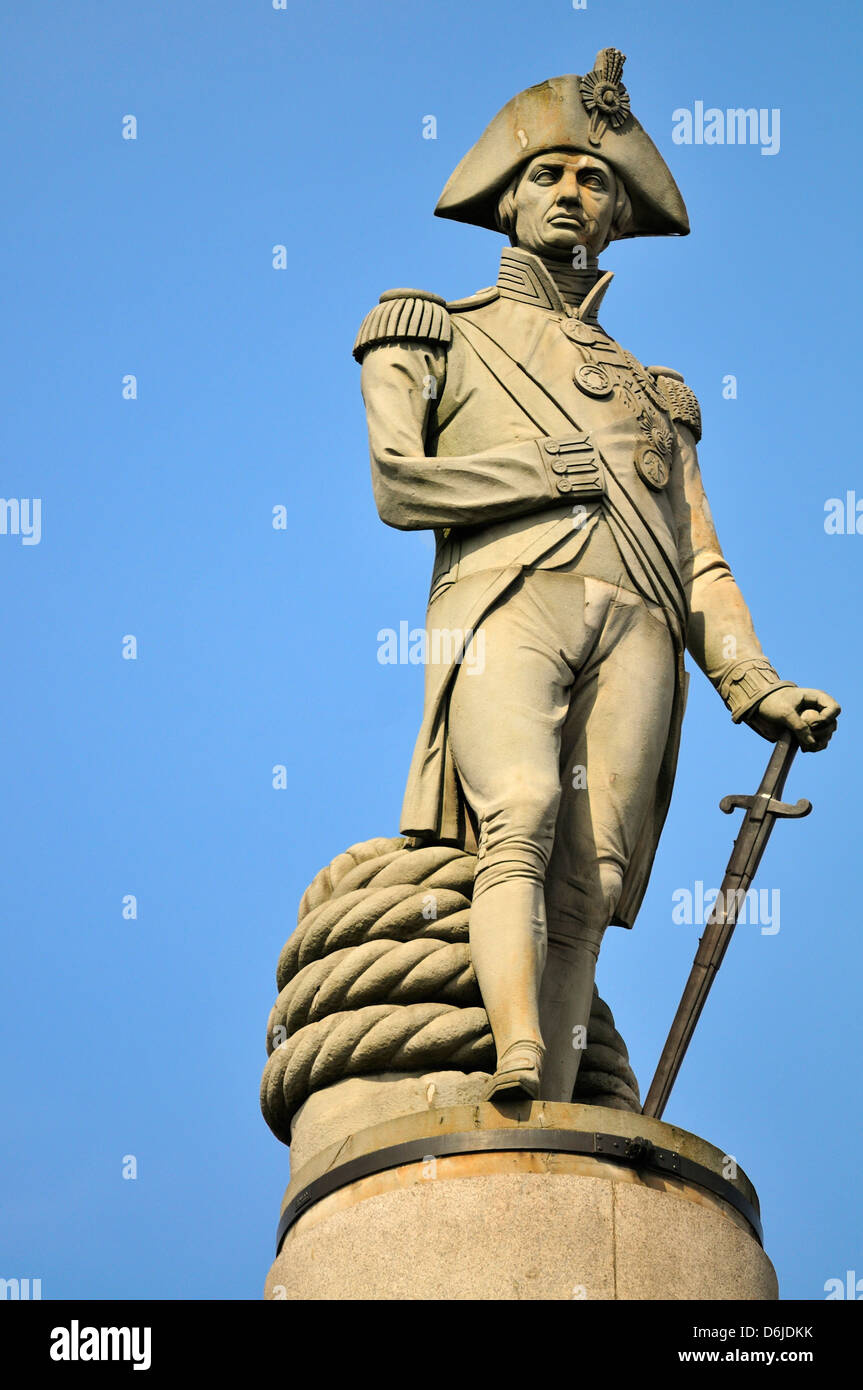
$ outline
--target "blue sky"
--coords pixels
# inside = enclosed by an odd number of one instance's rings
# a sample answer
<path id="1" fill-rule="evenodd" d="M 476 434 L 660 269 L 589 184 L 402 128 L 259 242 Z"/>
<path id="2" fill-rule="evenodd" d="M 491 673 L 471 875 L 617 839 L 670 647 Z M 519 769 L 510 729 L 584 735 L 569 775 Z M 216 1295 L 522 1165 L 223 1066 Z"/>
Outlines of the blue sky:
<path id="1" fill-rule="evenodd" d="M 767 1243 L 785 1298 L 823 1299 L 825 1281 L 863 1268 L 860 1215 L 859 614 L 863 536 L 825 533 L 825 502 L 863 488 L 857 427 L 860 198 L 851 63 L 861 38 L 857 6 L 614 1 L 388 3 L 152 0 L 146 7 L 89 0 L 74 6 L 4 5 L 0 22 L 5 68 L 0 119 L 4 175 L 1 495 L 43 501 L 40 544 L 0 534 L 2 652 L 3 1038 L 0 1276 L 42 1278 L 44 1297 L 259 1298 L 269 1261 L 289 1156 L 264 1125 L 256 1100 L 277 957 L 305 886 L 321 865 L 356 840 L 394 832 L 421 708 L 422 670 L 377 663 L 378 629 L 422 622 L 432 555 L 428 536 L 385 529 L 373 509 L 354 332 L 383 289 L 408 284 L 455 299 L 495 280 L 501 238 L 430 215 L 449 172 L 511 94 L 552 74 L 589 70 L 600 46 L 623 48 L 633 109 L 668 159 L 689 206 L 692 236 L 613 245 L 603 324 L 642 360 L 680 369 L 703 404 L 702 468 L 720 534 L 768 655 L 783 676 L 830 690 L 844 706 L 839 733 L 827 753 L 797 757 L 787 793 L 814 801 L 810 819 L 777 826 L 758 883 L 781 892 L 781 930 L 740 926 L 665 1117 L 734 1153 L 760 1190 Z M 737 824 L 716 809 L 722 794 L 755 790 L 769 745 L 731 719 L 708 683 L 694 671 L 673 806 L 636 930 L 608 932 L 598 972 L 645 1092 L 697 944 L 698 929 L 671 922 L 674 890 L 719 883 Z M 696 105 L 781 110 L 781 148 L 673 144 L 673 112 Z M 271 528 L 275 505 L 289 508 L 288 531 Z M 276 763 L 288 766 L 288 791 L 271 786 Z M 138 920 L 123 919 L 125 894 L 138 896 Z M 122 660 L 122 640 L 137 637 L 138 660 Z M 275 244 L 287 246 L 287 270 L 272 269 Z M 137 400 L 122 399 L 125 375 L 137 376 Z M 426 115 L 437 117 L 437 140 L 421 138 Z M 726 375 L 738 378 L 737 400 L 722 399 Z M 137 117 L 137 140 L 121 138 L 128 114 Z M 137 1180 L 121 1177 L 128 1154 L 137 1157 Z"/>

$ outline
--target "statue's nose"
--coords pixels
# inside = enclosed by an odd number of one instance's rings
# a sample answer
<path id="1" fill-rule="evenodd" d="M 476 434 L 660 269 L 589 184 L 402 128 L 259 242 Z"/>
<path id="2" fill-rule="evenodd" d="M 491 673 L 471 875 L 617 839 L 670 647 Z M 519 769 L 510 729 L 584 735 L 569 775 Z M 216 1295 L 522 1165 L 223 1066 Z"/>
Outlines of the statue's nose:
<path id="1" fill-rule="evenodd" d="M 581 190 L 577 178 L 574 174 L 567 174 L 562 177 L 558 186 L 558 190 L 557 201 L 562 202 L 579 204 L 582 201 L 580 196 Z"/>

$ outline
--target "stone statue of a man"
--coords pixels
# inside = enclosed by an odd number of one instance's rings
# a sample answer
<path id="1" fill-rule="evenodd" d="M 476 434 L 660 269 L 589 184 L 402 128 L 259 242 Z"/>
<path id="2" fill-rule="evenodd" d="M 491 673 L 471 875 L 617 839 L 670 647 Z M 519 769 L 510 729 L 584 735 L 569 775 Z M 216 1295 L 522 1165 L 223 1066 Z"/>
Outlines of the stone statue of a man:
<path id="1" fill-rule="evenodd" d="M 528 89 L 509 101 L 455 170 L 438 203 L 436 214 L 507 233 L 496 286 L 454 303 L 420 290 L 389 290 L 363 322 L 355 345 L 368 421 L 375 498 L 381 518 L 396 529 L 435 529 L 437 548 L 428 608 L 429 652 L 449 655 L 427 665 L 425 714 L 407 784 L 400 829 L 416 843 L 451 842 L 476 849 L 477 865 L 470 925 L 471 954 L 498 1053 L 488 1094 L 571 1099 L 590 1010 L 596 960 L 607 925 L 632 926 L 645 889 L 671 794 L 685 697 L 687 648 L 732 713 L 772 741 L 790 729 L 805 752 L 825 748 L 840 707 L 826 694 L 781 680 L 763 654 L 744 600 L 720 549 L 699 472 L 700 411 L 695 396 L 675 370 L 643 366 L 597 322 L 600 303 L 612 277 L 598 270 L 597 258 L 613 238 L 688 233 L 685 204 L 666 164 L 633 115 L 622 79 L 623 54 L 605 48 L 588 76 L 567 75 Z"/>

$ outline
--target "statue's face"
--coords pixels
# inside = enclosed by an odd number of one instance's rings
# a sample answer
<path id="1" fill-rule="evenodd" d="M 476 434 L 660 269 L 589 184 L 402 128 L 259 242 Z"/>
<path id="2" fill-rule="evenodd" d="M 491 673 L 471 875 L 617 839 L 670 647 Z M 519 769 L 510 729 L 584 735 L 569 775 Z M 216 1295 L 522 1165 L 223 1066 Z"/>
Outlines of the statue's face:
<path id="1" fill-rule="evenodd" d="M 591 255 L 598 255 L 605 245 L 611 228 L 617 192 L 615 174 L 606 162 L 594 156 L 565 150 L 546 152 L 535 158 L 526 166 L 514 194 L 516 216 L 515 239 L 517 245 L 529 251 L 564 260 L 571 260 L 573 247 L 583 245 Z"/>

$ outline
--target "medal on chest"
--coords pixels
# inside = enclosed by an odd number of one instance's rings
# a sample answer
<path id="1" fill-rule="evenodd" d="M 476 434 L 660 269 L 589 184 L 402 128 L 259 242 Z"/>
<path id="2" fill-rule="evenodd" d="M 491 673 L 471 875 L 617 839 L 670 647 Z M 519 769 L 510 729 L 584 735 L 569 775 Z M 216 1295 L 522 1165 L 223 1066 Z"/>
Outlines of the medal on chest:
<path id="1" fill-rule="evenodd" d="M 673 447 L 673 435 L 667 416 L 667 404 L 658 385 L 637 359 L 604 334 L 600 329 L 572 316 L 561 321 L 562 332 L 577 348 L 579 359 L 573 371 L 573 382 L 583 394 L 598 400 L 618 399 L 634 416 L 641 433 L 634 456 L 634 466 L 641 480 L 654 491 L 661 491 L 667 486 L 670 476 Z"/>

